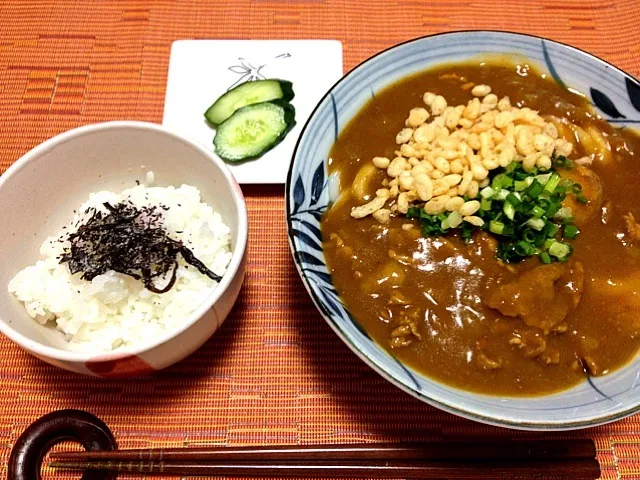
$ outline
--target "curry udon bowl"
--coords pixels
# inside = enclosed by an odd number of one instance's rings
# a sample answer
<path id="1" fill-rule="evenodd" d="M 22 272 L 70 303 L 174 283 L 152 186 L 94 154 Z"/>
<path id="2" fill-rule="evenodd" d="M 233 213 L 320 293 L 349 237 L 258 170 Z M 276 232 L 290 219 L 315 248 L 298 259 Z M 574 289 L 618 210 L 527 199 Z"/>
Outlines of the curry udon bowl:
<path id="1" fill-rule="evenodd" d="M 78 373 L 104 377 L 125 377 L 152 373 L 181 360 L 201 346 L 217 329 L 225 319 L 237 298 L 245 275 L 248 220 L 242 191 L 226 166 L 204 147 L 155 124 L 129 121 L 117 121 L 79 127 L 52 138 L 28 152 L 5 172 L 0 179 L 0 206 L 3 224 L 0 246 L 5 255 L 0 272 L 0 332 L 31 354 L 55 366 Z M 143 341 L 107 352 L 70 350 L 64 334 L 49 323 L 42 325 L 28 315 L 22 303 L 9 293 L 7 285 L 17 272 L 41 258 L 38 253 L 41 243 L 71 221 L 74 211 L 94 192 L 105 190 L 119 192 L 144 181 L 149 170 L 155 173 L 154 187 L 193 185 L 199 189 L 202 200 L 213 208 L 230 228 L 232 257 L 226 271 L 217 287 L 206 294 L 200 305 L 170 328 L 159 334 L 142 333 Z"/>
<path id="2" fill-rule="evenodd" d="M 546 39 L 509 33 L 478 31 L 451 33 L 421 38 L 393 47 L 367 60 L 351 71 L 330 90 L 318 105 L 306 125 L 298 142 L 287 181 L 286 204 L 289 238 L 295 264 L 304 283 L 319 311 L 339 337 L 364 361 L 386 379 L 413 396 L 435 407 L 480 422 L 524 430 L 563 430 L 583 428 L 611 422 L 632 414 L 640 409 L 640 360 L 637 356 L 620 368 L 604 376 L 586 377 L 584 381 L 555 393 L 527 396 L 481 394 L 454 387 L 429 377 L 402 363 L 376 342 L 347 309 L 339 295 L 328 267 L 321 229 L 323 215 L 338 197 L 341 189 L 339 178 L 328 173 L 332 147 L 347 125 L 377 93 L 406 77 L 442 64 L 516 55 L 515 60 L 523 58 L 559 85 L 582 92 L 602 117 L 618 126 L 633 126 L 640 121 L 640 84 L 630 76 L 609 64 L 585 52 Z M 418 102 L 422 95 L 413 95 Z"/>

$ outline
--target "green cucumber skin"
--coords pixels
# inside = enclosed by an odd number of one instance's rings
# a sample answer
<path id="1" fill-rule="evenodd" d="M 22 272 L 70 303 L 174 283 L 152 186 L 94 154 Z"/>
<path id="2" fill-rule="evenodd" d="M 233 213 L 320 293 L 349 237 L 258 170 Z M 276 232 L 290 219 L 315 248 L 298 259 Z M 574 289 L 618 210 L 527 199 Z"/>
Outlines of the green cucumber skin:
<path id="1" fill-rule="evenodd" d="M 283 141 L 286 136 L 296 125 L 295 116 L 295 109 L 293 105 L 285 101 L 279 100 L 275 100 L 268 102 L 260 102 L 263 103 L 270 103 L 281 107 L 284 111 L 284 119 L 286 127 L 275 140 L 261 151 L 255 155 L 239 158 L 228 158 L 221 155 L 216 147 L 216 138 L 219 136 L 217 131 L 213 141 L 215 151 L 216 149 L 216 154 L 225 161 L 231 163 L 239 163 L 259 158 Z M 239 109 L 231 116 L 225 122 L 230 120 L 235 114 L 244 110 L 260 105 L 260 103 L 256 104 L 248 105 Z M 220 126 L 221 126 L 225 123 L 223 122 Z"/>
<path id="2" fill-rule="evenodd" d="M 286 80 L 276 79 L 272 79 L 279 82 L 281 90 L 282 90 L 283 94 L 282 98 L 278 99 L 279 101 L 286 102 L 291 102 L 295 95 L 292 82 Z"/>
<path id="3" fill-rule="evenodd" d="M 286 80 L 276 79 L 265 79 L 263 80 L 258 80 L 243 83 L 226 92 L 215 100 L 213 104 L 204 112 L 205 119 L 211 124 L 215 126 L 221 124 L 233 115 L 236 112 L 231 112 L 228 116 L 221 121 L 216 121 L 217 117 L 215 112 L 217 104 L 225 97 L 231 94 L 237 89 L 250 87 L 252 83 L 261 82 L 278 82 L 282 95 L 280 98 L 264 100 L 267 101 L 275 101 L 280 100 L 285 102 L 289 102 L 293 99 L 295 95 L 292 82 Z M 253 104 L 248 104 L 241 107 L 248 106 Z M 254 102 L 258 104 L 263 102 Z"/>

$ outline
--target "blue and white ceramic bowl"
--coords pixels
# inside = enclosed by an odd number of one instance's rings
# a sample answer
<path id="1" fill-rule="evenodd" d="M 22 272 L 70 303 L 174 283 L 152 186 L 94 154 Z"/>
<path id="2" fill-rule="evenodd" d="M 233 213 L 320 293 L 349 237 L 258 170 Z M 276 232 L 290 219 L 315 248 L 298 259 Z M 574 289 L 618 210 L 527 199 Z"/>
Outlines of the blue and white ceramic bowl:
<path id="1" fill-rule="evenodd" d="M 343 305 L 334 288 L 323 256 L 320 226 L 321 216 L 337 193 L 337 187 L 327 175 L 327 161 L 330 149 L 341 130 L 376 92 L 404 77 L 442 63 L 465 60 L 485 54 L 511 54 L 522 55 L 561 84 L 584 93 L 590 98 L 603 117 L 620 126 L 640 126 L 640 83 L 632 77 L 604 61 L 577 49 L 545 39 L 517 34 L 483 31 L 469 31 L 444 34 L 417 39 L 391 48 L 369 59 L 351 71 L 331 89 L 319 103 L 300 136 L 289 173 L 286 191 L 286 208 L 289 238 L 296 266 L 314 302 L 331 327 L 354 352 L 382 376 L 405 391 L 429 404 L 455 414 L 481 422 L 513 428 L 531 430 L 564 430 L 588 427 L 611 422 L 640 411 L 640 356 L 622 369 L 601 378 L 593 379 L 561 393 L 533 398 L 504 398 L 467 392 L 442 384 L 416 372 L 398 362 L 373 341 L 358 325 Z"/>

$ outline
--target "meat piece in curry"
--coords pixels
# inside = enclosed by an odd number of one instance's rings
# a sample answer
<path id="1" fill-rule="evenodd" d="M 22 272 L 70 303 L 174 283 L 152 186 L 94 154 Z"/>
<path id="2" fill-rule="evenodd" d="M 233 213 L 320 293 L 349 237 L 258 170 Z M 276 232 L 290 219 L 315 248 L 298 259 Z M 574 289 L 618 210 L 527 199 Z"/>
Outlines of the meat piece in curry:
<path id="1" fill-rule="evenodd" d="M 578 305 L 582 294 L 584 279 L 584 270 L 581 262 L 577 261 L 568 264 L 541 265 L 525 271 L 514 280 L 500 284 L 488 290 L 485 296 L 485 303 L 488 307 L 496 310 L 505 317 L 517 318 L 523 321 L 525 325 L 538 328 L 546 335 L 555 330 Z"/>
<path id="2" fill-rule="evenodd" d="M 614 129 L 599 117 L 582 96 L 571 93 L 531 68 L 496 62 L 446 65 L 406 78 L 376 95 L 341 133 L 332 150 L 330 170 L 340 176 L 341 196 L 322 220 L 325 256 L 336 288 L 351 314 L 378 343 L 412 368 L 455 387 L 488 394 L 522 396 L 546 394 L 571 387 L 589 375 L 603 375 L 624 365 L 635 356 L 640 346 L 640 285 L 640 202 L 634 193 L 640 181 L 640 139 L 633 131 Z M 518 170 L 503 183 L 514 192 L 513 205 L 537 193 L 523 178 L 530 173 L 544 185 L 556 171 L 562 195 L 546 224 L 532 217 L 523 237 L 538 235 L 536 228 L 550 228 L 548 238 L 512 245 L 522 256 L 515 261 L 505 254 L 503 229 L 520 214 L 500 210 L 495 218 L 486 215 L 500 192 L 493 181 L 499 172 L 507 171 L 515 161 Z"/>

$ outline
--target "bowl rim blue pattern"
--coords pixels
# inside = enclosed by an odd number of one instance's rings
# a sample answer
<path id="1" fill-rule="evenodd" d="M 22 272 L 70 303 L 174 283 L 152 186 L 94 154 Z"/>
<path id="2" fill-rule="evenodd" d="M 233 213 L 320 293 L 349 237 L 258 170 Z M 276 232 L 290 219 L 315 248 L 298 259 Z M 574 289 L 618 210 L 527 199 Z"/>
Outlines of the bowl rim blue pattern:
<path id="1" fill-rule="evenodd" d="M 308 277 L 295 257 L 298 251 L 294 241 L 290 200 L 293 185 L 292 181 L 297 156 L 303 138 L 310 124 L 323 104 L 341 84 L 362 67 L 372 62 L 382 55 L 400 47 L 432 38 L 469 34 L 493 34 L 533 39 L 563 47 L 600 62 L 624 77 L 640 84 L 635 77 L 598 56 L 574 46 L 540 36 L 504 30 L 469 29 L 444 32 L 412 38 L 384 49 L 358 63 L 333 85 L 318 102 L 302 129 L 294 149 L 285 184 L 285 210 L 288 240 L 296 269 L 306 289 L 319 313 L 343 342 L 363 361 L 386 380 L 410 395 L 430 405 L 449 413 L 490 425 L 522 430 L 560 431 L 587 428 L 605 424 L 625 418 L 640 411 L 640 401 L 634 406 L 619 412 L 594 418 L 588 421 L 540 422 L 518 422 L 470 412 L 451 404 L 445 403 L 431 397 L 428 392 L 419 392 L 406 385 L 389 373 L 357 346 L 347 333 L 343 331 L 337 323 L 325 313 L 322 301 L 311 288 Z M 432 378 L 430 379 L 446 388 L 455 388 Z M 474 395 L 473 391 L 468 394 Z"/>

